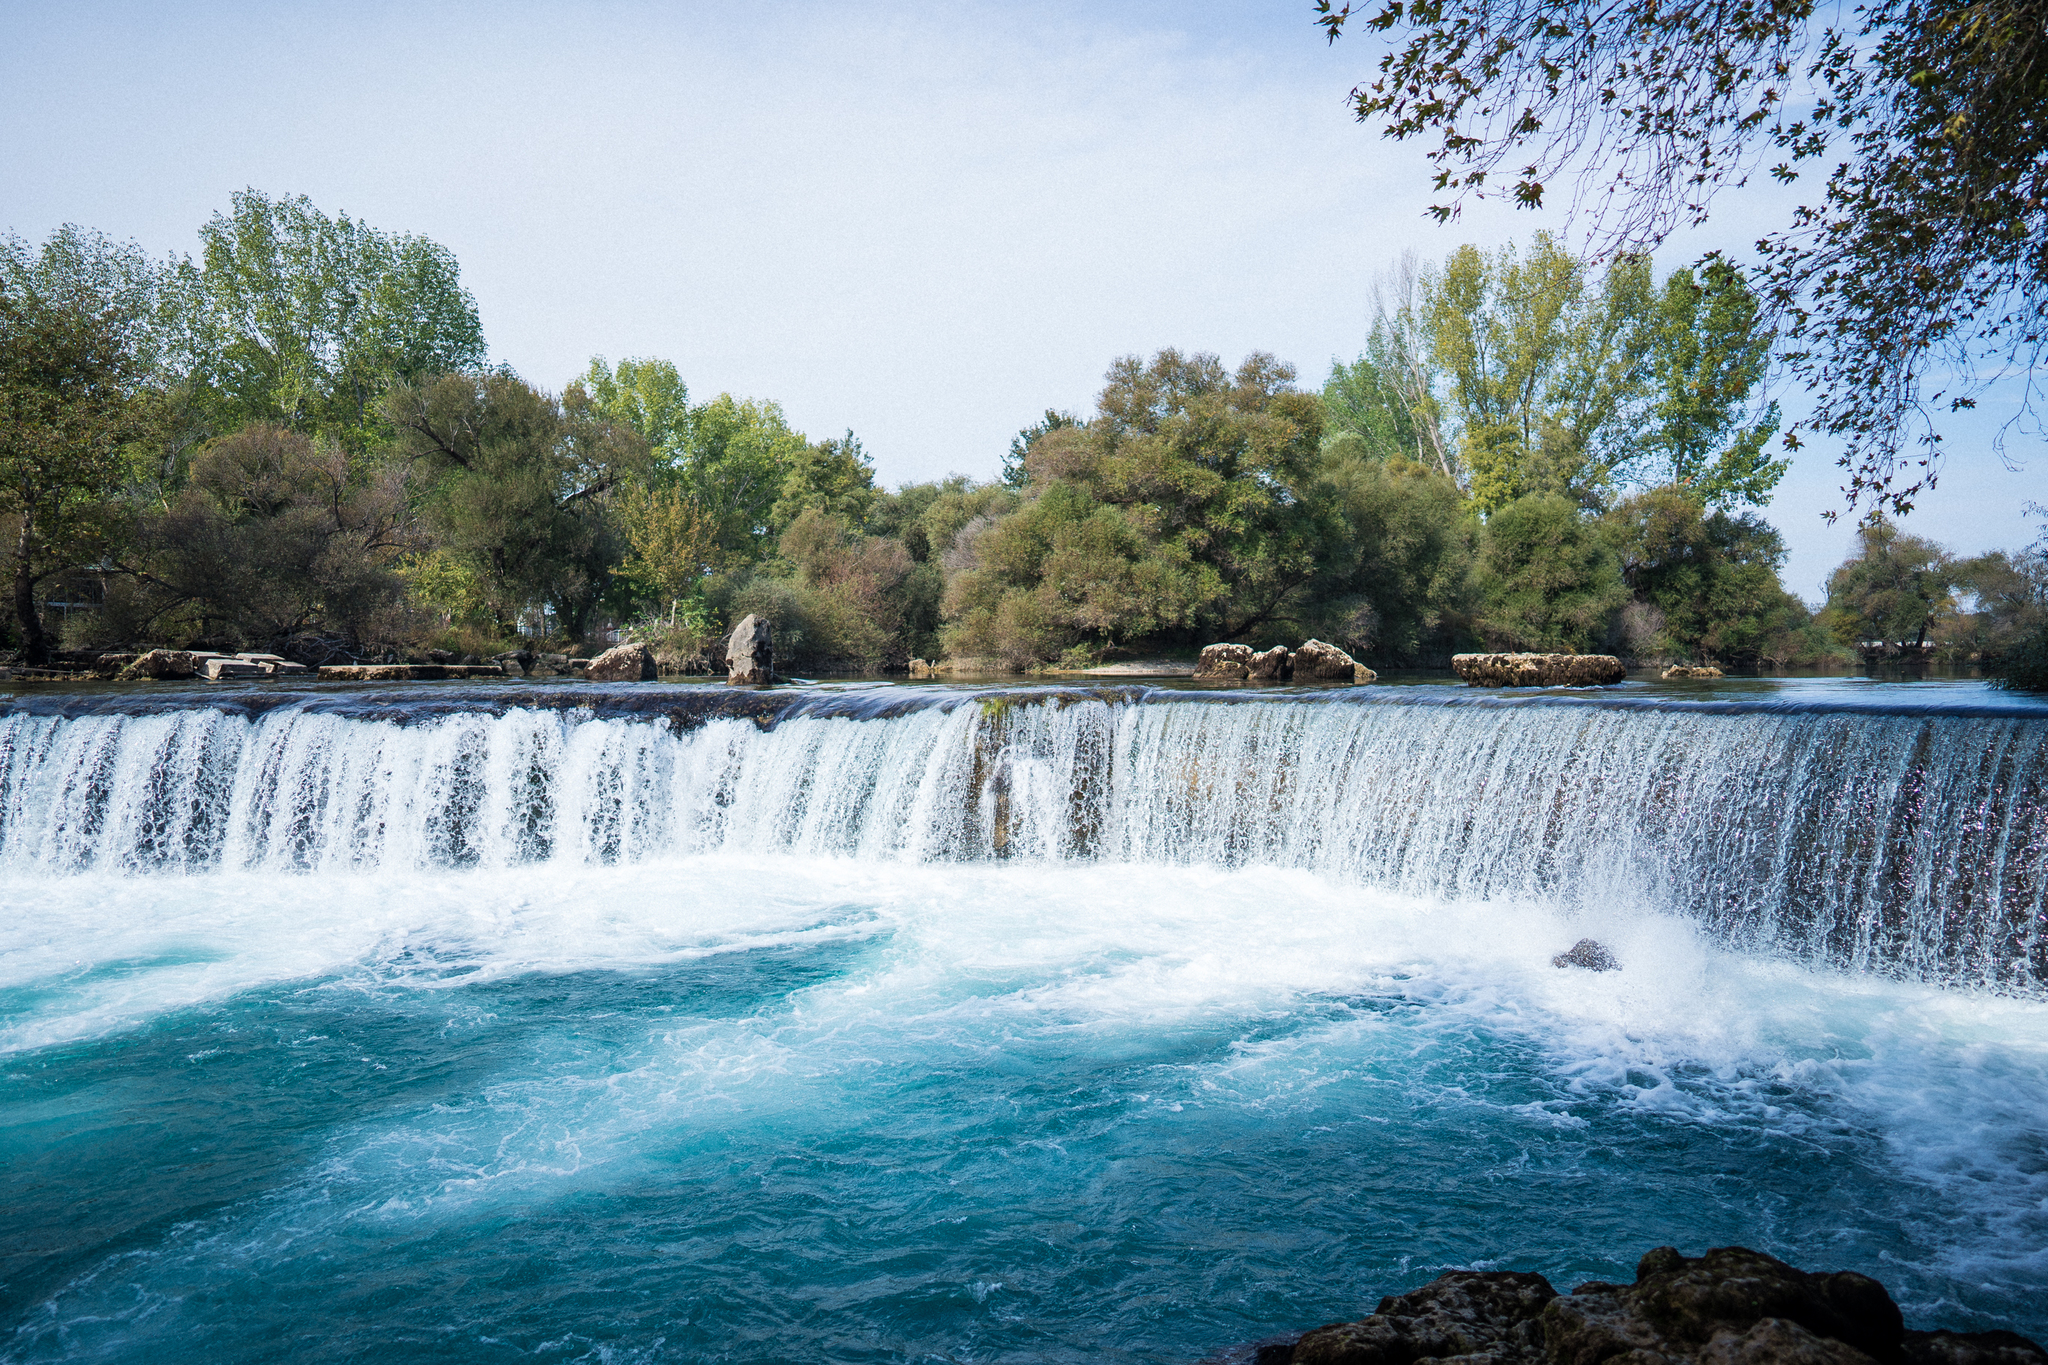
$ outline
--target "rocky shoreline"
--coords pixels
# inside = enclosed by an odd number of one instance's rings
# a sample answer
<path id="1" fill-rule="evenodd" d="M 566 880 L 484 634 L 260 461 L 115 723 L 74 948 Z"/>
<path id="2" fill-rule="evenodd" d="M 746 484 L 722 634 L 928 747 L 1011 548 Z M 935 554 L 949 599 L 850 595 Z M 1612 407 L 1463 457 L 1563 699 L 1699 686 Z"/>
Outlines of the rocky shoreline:
<path id="1" fill-rule="evenodd" d="M 1717 1248 L 1691 1259 L 1668 1246 L 1643 1255 L 1631 1285 L 1592 1281 L 1561 1295 L 1541 1275 L 1524 1272 L 1452 1271 L 1409 1293 L 1384 1298 L 1370 1317 L 1233 1347 L 1207 1357 L 1200 1365 L 1639 1365 L 2048 1365 L 2048 1351 L 2016 1333 L 1908 1329 L 1883 1284 L 1857 1272 L 1810 1273 L 1745 1247 Z"/>

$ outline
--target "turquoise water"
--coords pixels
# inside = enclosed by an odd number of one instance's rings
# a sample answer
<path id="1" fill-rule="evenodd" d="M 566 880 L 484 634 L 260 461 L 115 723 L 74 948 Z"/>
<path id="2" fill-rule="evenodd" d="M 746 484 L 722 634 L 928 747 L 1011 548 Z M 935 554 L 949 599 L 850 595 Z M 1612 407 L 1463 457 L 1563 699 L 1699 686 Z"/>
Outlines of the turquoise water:
<path id="1" fill-rule="evenodd" d="M 186 1361 L 1192 1360 L 1220 1344 L 1369 1311 L 1376 1297 L 1470 1265 L 1538 1269 L 1560 1283 L 1619 1274 L 1648 1245 L 1749 1243 L 1806 1265 L 1862 1268 L 1890 1284 L 1911 1321 L 2048 1330 L 2048 1006 L 1728 954 L 1671 918 L 1395 898 L 1292 871 L 1110 866 L 880 866 L 830 858 L 710 856 L 621 866 L 300 878 L 255 874 L 14 880 L 4 892 L 0 1145 L 6 1191 L 0 1359 Z M 1625 969 L 1605 976 L 1551 969 L 1547 957 L 1586 931 L 1613 945 Z"/>
<path id="2" fill-rule="evenodd" d="M 1645 688 L 1521 700 L 1423 687 L 1277 695 L 692 689 L 124 692 L 24 703 L 0 720 L 0 1362 L 1194 1361 L 1217 1347 L 1359 1314 L 1453 1266 L 1539 1270 L 1561 1286 L 1623 1276 L 1647 1247 L 1737 1244 L 1882 1279 L 1915 1325 L 2048 1331 L 2048 714 L 1967 685 L 1886 690 Z M 1611 946 L 1620 972 L 1558 971 L 1549 958 L 1584 935 Z"/>

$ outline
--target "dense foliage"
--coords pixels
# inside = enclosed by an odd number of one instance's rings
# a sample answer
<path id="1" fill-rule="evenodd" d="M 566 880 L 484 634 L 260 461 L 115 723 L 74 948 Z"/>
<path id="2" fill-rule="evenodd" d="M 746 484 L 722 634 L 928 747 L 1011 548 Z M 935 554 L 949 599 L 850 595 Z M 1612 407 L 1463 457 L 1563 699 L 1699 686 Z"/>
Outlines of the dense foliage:
<path id="1" fill-rule="evenodd" d="M 688 657 L 749 611 L 774 619 L 780 656 L 798 669 L 890 669 L 942 653 L 1026 669 L 1236 639 L 1259 646 L 1316 635 L 1382 665 L 1436 664 L 1467 647 L 1623 652 L 1633 658 L 1784 667 L 1880 648 L 1954 659 L 2019 657 L 2041 615 L 2040 553 L 1957 563 L 1879 524 L 1815 618 L 1778 583 L 1782 541 L 1756 514 L 1785 468 L 1761 454 L 1777 413 L 1753 398 L 1770 338 L 1741 276 L 1719 267 L 1658 278 L 1640 257 L 1593 269 L 1541 235 L 1525 251 L 1461 252 L 1392 277 L 1360 355 L 1308 390 L 1288 363 L 1258 352 L 1236 364 L 1172 349 L 1114 360 L 1089 414 L 1049 410 L 1012 442 L 1001 476 L 881 488 L 854 433 L 814 441 L 772 401 L 720 393 L 699 402 L 669 361 L 599 358 L 557 392 L 488 363 L 477 315 L 451 255 L 437 245 L 249 191 L 204 228 L 202 261 L 164 260 L 75 228 L 0 252 L 0 527 L 12 556 L 16 642 L 32 661 L 62 646 L 232 641 L 325 660 L 437 649 L 481 657 L 525 643 L 591 648 L 622 630 Z"/>

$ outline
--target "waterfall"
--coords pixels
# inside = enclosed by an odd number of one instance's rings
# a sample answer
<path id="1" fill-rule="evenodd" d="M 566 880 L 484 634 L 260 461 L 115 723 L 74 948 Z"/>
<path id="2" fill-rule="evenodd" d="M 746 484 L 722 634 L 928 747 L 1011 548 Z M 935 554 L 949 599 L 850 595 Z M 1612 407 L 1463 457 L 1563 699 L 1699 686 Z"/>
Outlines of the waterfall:
<path id="1" fill-rule="evenodd" d="M 11 874 L 320 871 L 629 861 L 721 850 L 922 861 L 1021 858 L 1303 868 L 1341 882 L 1458 900 L 1537 900 L 1569 908 L 1621 903 L 1689 917 L 1733 945 L 1858 968 L 2033 992 L 2048 981 L 2048 715 L 1570 703 L 1538 698 L 1491 704 L 1378 700 L 1366 692 L 1265 698 L 1116 689 L 1046 692 L 809 694 L 655 690 L 609 701 L 595 692 L 513 706 L 506 696 L 418 704 L 308 698 L 244 712 L 225 705 L 13 713 L 0 720 L 0 862 Z"/>

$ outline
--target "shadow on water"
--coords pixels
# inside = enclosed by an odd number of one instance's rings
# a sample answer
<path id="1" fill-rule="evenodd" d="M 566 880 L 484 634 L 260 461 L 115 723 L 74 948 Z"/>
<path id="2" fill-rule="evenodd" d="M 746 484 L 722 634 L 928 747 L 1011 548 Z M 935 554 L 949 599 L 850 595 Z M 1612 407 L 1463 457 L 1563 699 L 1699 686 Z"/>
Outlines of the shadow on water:
<path id="1" fill-rule="evenodd" d="M 463 984 L 453 989 L 390 988 L 371 981 L 323 981 L 258 992 L 160 1019 L 138 1033 L 18 1053 L 0 1062 L 0 1201 L 7 1211 L 0 1241 L 0 1315 L 14 1316 L 85 1266 L 158 1241 L 167 1230 L 232 1204 L 260 1198 L 303 1169 L 335 1129 L 402 1113 L 478 1102 L 483 1086 L 530 1068 L 541 1039 L 564 1066 L 602 1073 L 621 1054 L 680 1021 L 731 1018 L 779 1005 L 792 993 L 843 973 L 863 944 L 723 953 L 659 972 L 593 972 Z M 9 1013 L 24 1007 L 33 989 L 5 993 Z M 108 963 L 100 972 L 134 971 L 148 963 Z"/>

